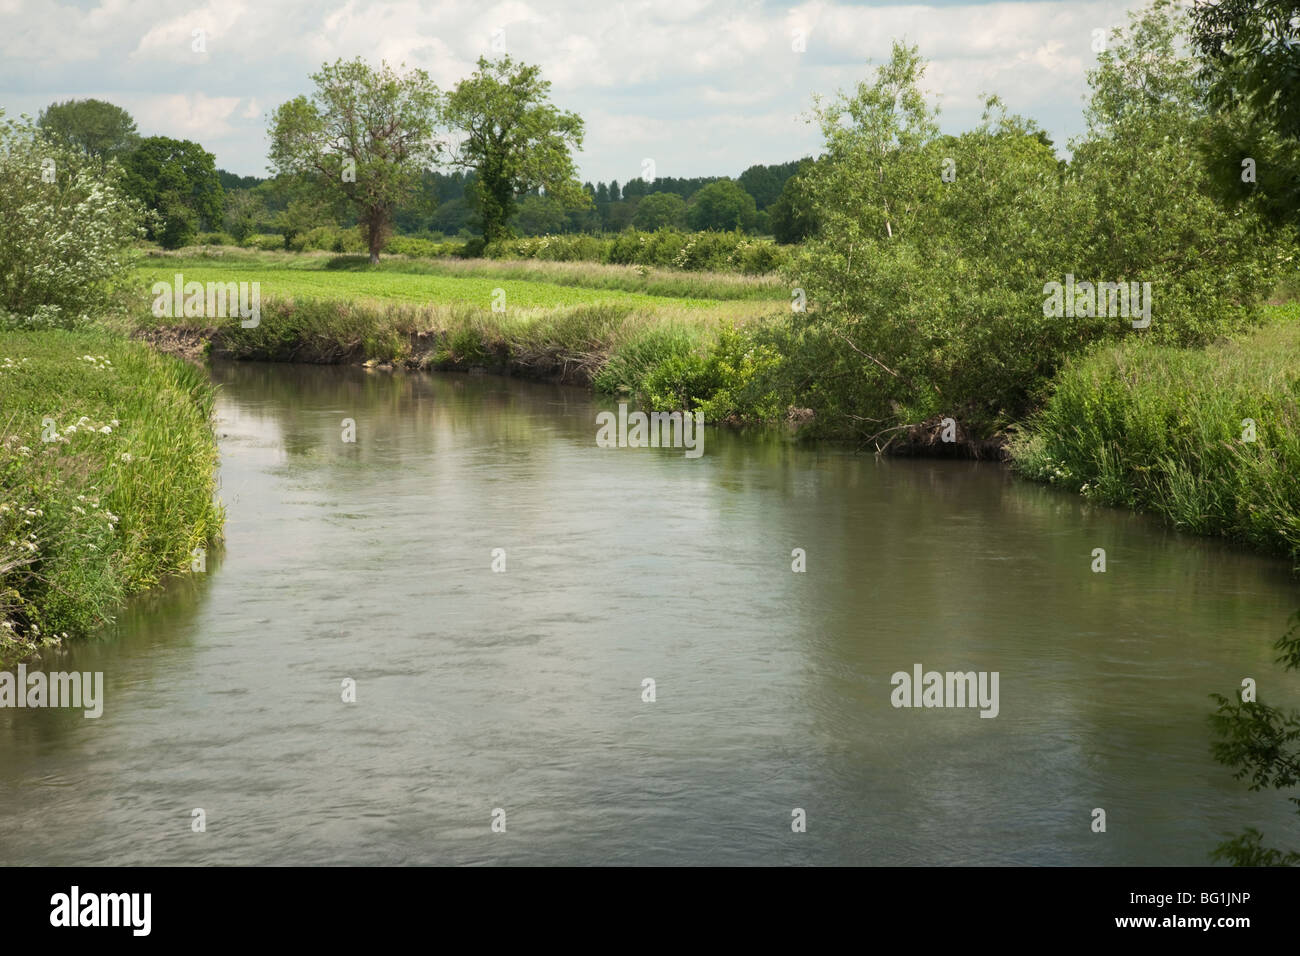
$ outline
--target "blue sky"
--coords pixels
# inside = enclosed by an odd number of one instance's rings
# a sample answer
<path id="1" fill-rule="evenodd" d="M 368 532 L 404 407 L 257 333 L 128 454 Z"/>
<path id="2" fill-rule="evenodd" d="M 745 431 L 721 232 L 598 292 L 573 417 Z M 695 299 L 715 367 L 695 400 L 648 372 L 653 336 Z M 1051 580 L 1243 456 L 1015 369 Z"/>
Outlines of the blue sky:
<path id="1" fill-rule="evenodd" d="M 657 176 L 736 175 L 753 163 L 776 163 L 816 153 L 821 139 L 803 119 L 814 95 L 852 86 L 888 56 L 894 38 L 917 43 L 930 64 L 925 85 L 940 106 L 943 130 L 956 133 L 976 123 L 982 93 L 998 93 L 1012 111 L 1035 118 L 1061 147 L 1081 130 L 1086 71 L 1095 61 L 1092 31 L 1120 25 L 1143 2 L 1080 2 L 765 3 L 754 0 L 609 0 L 593 2 L 297 0 L 74 0 L 0 0 L 0 105 L 9 115 L 34 114 L 52 101 L 91 96 L 116 102 L 134 114 L 141 132 L 193 139 L 215 154 L 218 166 L 242 174 L 266 175 L 266 116 L 276 105 L 311 88 L 308 75 L 326 61 L 357 56 L 422 67 L 445 89 L 472 71 L 477 56 L 492 53 L 494 32 L 511 56 L 541 65 L 558 106 L 581 113 L 587 124 L 586 146 L 577 158 L 582 179 L 621 182 L 641 174 L 643 160 L 652 158 Z M 204 30 L 205 52 L 194 52 L 194 30 Z"/>

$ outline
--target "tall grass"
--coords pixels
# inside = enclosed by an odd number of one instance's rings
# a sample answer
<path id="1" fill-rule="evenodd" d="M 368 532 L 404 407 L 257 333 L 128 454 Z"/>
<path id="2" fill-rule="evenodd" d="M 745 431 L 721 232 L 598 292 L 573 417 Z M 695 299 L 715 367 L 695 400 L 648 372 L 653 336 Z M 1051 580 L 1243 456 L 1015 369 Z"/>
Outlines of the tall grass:
<path id="1" fill-rule="evenodd" d="M 1173 526 L 1193 533 L 1219 535 L 1288 558 L 1300 568 L 1300 305 L 1271 309 L 1271 321 L 1265 327 L 1204 349 L 1157 347 L 1134 342 L 1101 348 L 1069 364 L 1057 377 L 1052 394 L 1011 448 L 1016 468 L 1030 477 L 1056 482 L 1099 502 L 1149 509 L 1165 517 Z"/>
<path id="2" fill-rule="evenodd" d="M 103 331 L 8 332 L 0 332 L 0 395 L 4 396 L 0 431 L 0 652 L 36 646 L 51 640 L 82 633 L 110 619 L 120 600 L 190 566 L 192 550 L 218 540 L 223 516 L 213 499 L 216 444 L 210 420 L 215 393 L 202 370 Z"/>

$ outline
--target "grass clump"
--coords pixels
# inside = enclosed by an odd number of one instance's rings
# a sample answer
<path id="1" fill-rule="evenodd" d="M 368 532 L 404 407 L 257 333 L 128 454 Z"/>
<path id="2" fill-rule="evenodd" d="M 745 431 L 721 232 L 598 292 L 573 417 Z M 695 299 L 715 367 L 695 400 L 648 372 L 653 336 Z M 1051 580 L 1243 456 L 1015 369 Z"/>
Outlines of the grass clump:
<path id="1" fill-rule="evenodd" d="M 218 540 L 224 515 L 213 498 L 217 449 L 210 419 L 215 393 L 202 370 L 103 331 L 1 332 L 0 337 L 0 568 L 0 653 L 6 656 L 79 635 L 109 620 L 121 599 L 154 584 L 167 575 L 189 569 L 193 550 Z"/>
<path id="2" fill-rule="evenodd" d="M 1183 531 L 1224 537 L 1288 558 L 1300 568 L 1300 305 L 1272 309 L 1271 322 L 1262 328 L 1201 349 L 1154 345 L 1137 341 L 1101 347 L 1068 364 L 1057 377 L 1052 394 L 1011 447 L 1016 469 L 1029 477 L 1054 482 L 1102 503 L 1152 510 Z"/>

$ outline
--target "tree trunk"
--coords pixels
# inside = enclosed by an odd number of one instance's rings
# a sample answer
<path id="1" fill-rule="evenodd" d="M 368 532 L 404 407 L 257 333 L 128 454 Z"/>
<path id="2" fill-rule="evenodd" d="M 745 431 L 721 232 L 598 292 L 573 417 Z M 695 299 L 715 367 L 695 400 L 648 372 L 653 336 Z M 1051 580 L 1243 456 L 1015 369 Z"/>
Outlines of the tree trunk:
<path id="1" fill-rule="evenodd" d="M 368 234 L 369 256 L 370 264 L 375 265 L 379 264 L 379 254 L 382 241 L 382 230 L 380 226 L 373 222 L 369 224 Z"/>

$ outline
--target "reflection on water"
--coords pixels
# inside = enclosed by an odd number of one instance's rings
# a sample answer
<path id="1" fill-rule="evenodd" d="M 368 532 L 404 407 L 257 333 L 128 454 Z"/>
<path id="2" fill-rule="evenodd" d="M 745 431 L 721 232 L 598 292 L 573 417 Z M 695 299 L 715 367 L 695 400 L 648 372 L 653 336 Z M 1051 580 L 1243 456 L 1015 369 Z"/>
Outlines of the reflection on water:
<path id="1" fill-rule="evenodd" d="M 104 671 L 108 701 L 99 721 L 72 711 L 0 710 L 0 863 L 949 863 L 1202 864 L 1224 834 L 1251 823 L 1278 835 L 1295 824 L 1278 794 L 1252 794 L 1209 758 L 1209 696 L 1256 676 L 1267 700 L 1295 700 L 1300 681 L 1273 666 L 1271 649 L 1298 597 L 1284 567 L 1011 477 L 1002 467 L 975 463 L 892 461 L 711 430 L 698 461 L 674 449 L 597 449 L 594 400 L 582 392 L 487 377 L 414 375 L 264 364 L 216 365 L 228 540 L 206 571 L 134 602 L 105 634 L 45 662 L 45 669 Z M 890 675 L 919 663 L 927 669 L 1000 672 L 1000 713 L 892 708 Z M 1108 833 L 1090 832 L 1092 808 L 1107 809 Z M 1107 549 L 1107 573 L 1089 571 L 1094 547 Z M 207 811 L 207 833 L 190 832 L 192 809 Z M 792 549 L 807 551 L 807 573 L 791 573 Z M 807 810 L 807 833 L 791 832 L 792 809 Z M 357 703 L 341 702 L 342 679 L 356 679 Z M 341 441 L 343 418 L 356 420 L 356 444 Z M 506 811 L 506 833 L 491 832 L 493 808 Z M 506 550 L 506 572 L 491 571 L 493 548 Z M 642 702 L 643 679 L 656 681 L 656 701 Z"/>

